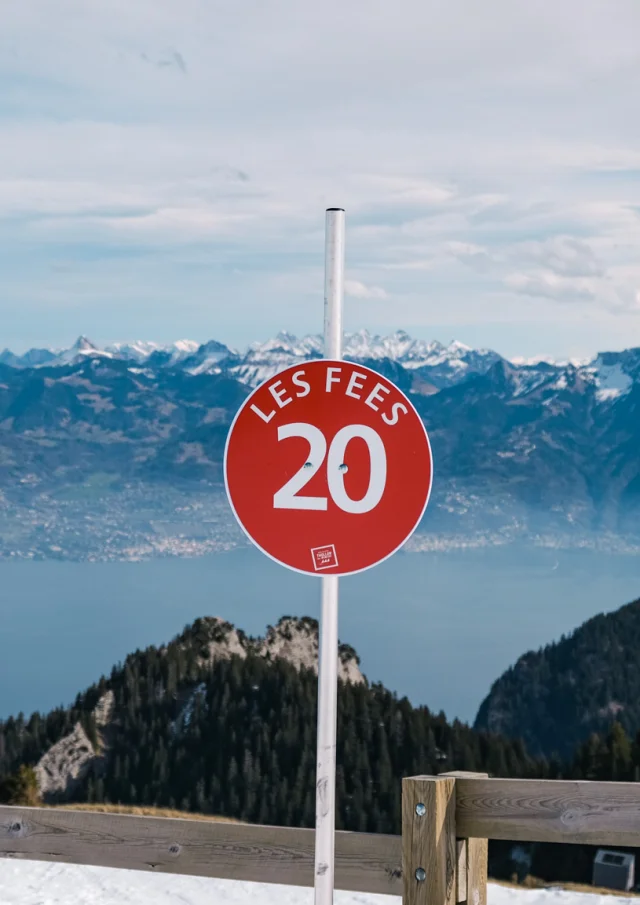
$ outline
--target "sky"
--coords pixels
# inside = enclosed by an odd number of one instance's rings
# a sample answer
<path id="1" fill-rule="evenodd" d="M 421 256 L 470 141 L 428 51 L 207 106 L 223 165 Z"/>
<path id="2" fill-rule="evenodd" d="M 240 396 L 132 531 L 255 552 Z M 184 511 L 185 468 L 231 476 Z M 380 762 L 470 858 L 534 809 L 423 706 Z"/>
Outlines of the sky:
<path id="1" fill-rule="evenodd" d="M 563 358 L 640 345 L 640 9 L 639 0 L 494 0 L 488 5 L 469 0 L 329 0 L 313 4 L 290 0 L 6 0 L 0 32 L 0 343 L 19 352 L 31 346 L 69 346 L 81 332 L 95 341 L 217 339 L 239 347 L 286 329 L 293 333 L 321 332 L 325 207 L 344 206 L 347 219 L 346 330 L 407 331 L 418 337 L 493 348 L 506 356 L 546 354 Z"/>

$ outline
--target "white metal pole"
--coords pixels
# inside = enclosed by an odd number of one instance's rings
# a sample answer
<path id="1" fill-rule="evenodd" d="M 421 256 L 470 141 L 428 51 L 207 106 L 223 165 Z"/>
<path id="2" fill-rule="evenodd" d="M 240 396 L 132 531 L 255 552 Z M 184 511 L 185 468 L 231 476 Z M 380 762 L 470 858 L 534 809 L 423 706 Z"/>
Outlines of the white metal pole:
<path id="1" fill-rule="evenodd" d="M 315 905 L 332 905 L 334 885 L 335 799 L 337 711 L 338 654 L 338 576 L 323 576 L 322 581 L 322 600 L 320 629 L 319 680 L 317 731 L 316 820 L 315 855 Z M 332 208 L 326 211 L 324 348 L 325 359 L 342 359 L 342 321 L 344 282 L 345 210 Z"/>
<path id="2" fill-rule="evenodd" d="M 326 214 L 325 267 L 324 343 L 324 358 L 335 359 L 342 359 L 343 309 L 345 250 L 345 212 L 341 209 L 327 209 Z"/>

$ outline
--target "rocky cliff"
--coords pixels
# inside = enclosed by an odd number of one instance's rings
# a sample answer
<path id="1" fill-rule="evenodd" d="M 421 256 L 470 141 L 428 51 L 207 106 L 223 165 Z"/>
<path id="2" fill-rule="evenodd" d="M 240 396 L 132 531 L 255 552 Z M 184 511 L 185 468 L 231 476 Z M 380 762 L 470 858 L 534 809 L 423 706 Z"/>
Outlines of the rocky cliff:
<path id="1" fill-rule="evenodd" d="M 106 756 L 105 734 L 113 718 L 114 708 L 114 695 L 112 690 L 108 690 L 99 699 L 91 715 L 91 721 L 96 730 L 96 744 L 92 742 L 81 723 L 77 722 L 72 731 L 57 742 L 41 757 L 35 768 L 39 791 L 45 801 L 64 799 L 71 795 L 88 774 L 89 770 Z"/>
<path id="2" fill-rule="evenodd" d="M 318 622 L 308 617 L 300 618 L 286 616 L 274 626 L 268 626 L 264 637 L 250 637 L 230 623 L 218 617 L 205 617 L 198 619 L 170 643 L 159 648 L 158 653 L 163 656 L 179 647 L 186 654 L 195 653 L 201 668 L 236 656 L 243 659 L 253 655 L 269 661 L 286 660 L 298 670 L 303 668 L 318 672 Z M 84 725 L 79 721 L 41 756 L 35 767 L 40 793 L 45 801 L 61 801 L 71 797 L 90 772 L 97 774 L 109 757 L 109 735 L 118 722 L 118 713 L 114 691 L 108 687 L 88 715 Z M 357 653 L 350 645 L 341 644 L 338 651 L 340 680 L 353 684 L 365 683 Z M 181 710 L 173 724 L 173 736 L 180 734 L 189 724 L 202 684 L 197 682 L 193 687 L 183 689 L 177 698 Z M 162 700 L 168 691 L 165 687 L 159 687 L 156 694 L 157 700 Z M 89 738 L 88 726 L 95 740 Z"/>

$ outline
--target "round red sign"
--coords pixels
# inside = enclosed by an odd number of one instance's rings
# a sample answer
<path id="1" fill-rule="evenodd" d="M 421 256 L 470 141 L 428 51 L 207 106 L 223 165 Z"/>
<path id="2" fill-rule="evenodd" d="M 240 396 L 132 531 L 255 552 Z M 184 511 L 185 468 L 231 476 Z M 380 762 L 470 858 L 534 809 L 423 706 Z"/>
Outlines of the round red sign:
<path id="1" fill-rule="evenodd" d="M 320 575 L 348 575 L 370 568 L 392 555 L 411 536 L 426 509 L 432 482 L 432 457 L 426 429 L 411 402 L 394 384 L 370 369 L 344 361 L 318 360 L 287 368 L 262 384 L 248 397 L 236 415 L 228 435 L 224 460 L 225 483 L 232 510 L 246 534 L 263 552 L 281 564 L 296 571 Z"/>

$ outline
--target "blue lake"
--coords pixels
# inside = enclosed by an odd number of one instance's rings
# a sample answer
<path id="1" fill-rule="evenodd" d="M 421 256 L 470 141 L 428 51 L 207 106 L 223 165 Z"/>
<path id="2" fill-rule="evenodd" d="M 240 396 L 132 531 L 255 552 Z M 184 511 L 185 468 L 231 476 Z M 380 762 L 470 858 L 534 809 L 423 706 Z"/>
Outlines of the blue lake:
<path id="1" fill-rule="evenodd" d="M 416 702 L 470 721 L 492 682 L 525 651 L 559 638 L 596 613 L 611 611 L 640 595 L 640 573 L 638 557 L 503 547 L 479 551 L 430 554 L 399 554 L 378 568 L 341 581 L 340 638 L 357 648 L 366 675 Z M 252 634 L 260 634 L 283 615 L 319 615 L 320 586 L 317 579 L 287 572 L 251 548 L 195 559 L 164 559 L 142 563 L 0 562 L 0 717 L 70 703 L 77 694 L 136 648 L 168 641 L 199 615 L 220 615 Z"/>

